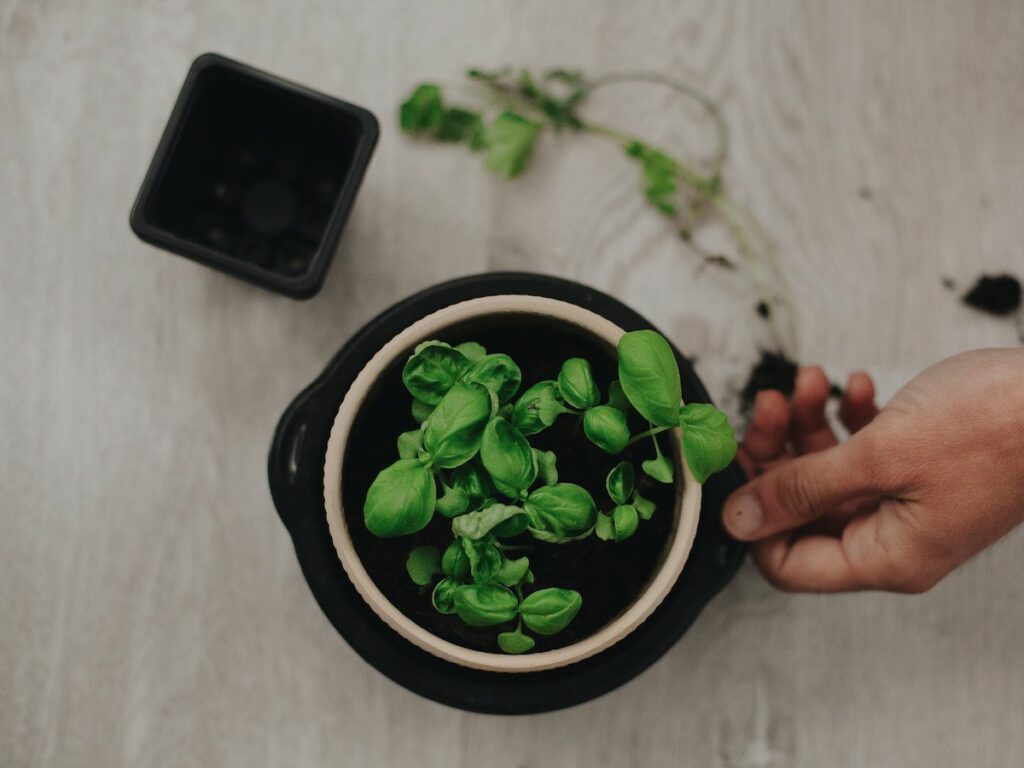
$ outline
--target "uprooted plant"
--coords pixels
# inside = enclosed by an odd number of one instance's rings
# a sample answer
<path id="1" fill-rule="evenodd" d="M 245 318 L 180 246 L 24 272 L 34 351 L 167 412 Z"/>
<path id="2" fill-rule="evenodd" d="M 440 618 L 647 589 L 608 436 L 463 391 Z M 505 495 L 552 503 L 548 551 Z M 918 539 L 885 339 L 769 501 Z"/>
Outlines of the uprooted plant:
<path id="1" fill-rule="evenodd" d="M 446 103 L 440 85 L 421 83 L 400 107 L 400 127 L 404 132 L 445 142 L 463 143 L 472 150 L 482 152 L 487 169 L 508 179 L 520 175 L 529 163 L 536 140 L 545 128 L 593 135 L 615 143 L 641 169 L 644 196 L 655 209 L 672 221 L 681 239 L 707 263 L 738 271 L 748 279 L 759 296 L 758 313 L 767 321 L 777 352 L 794 356 L 796 341 L 788 288 L 774 252 L 774 246 L 757 218 L 726 191 L 722 170 L 728 153 L 728 132 L 716 103 L 685 83 L 654 73 L 622 73 L 588 80 L 581 72 L 553 69 L 538 78 L 525 69 L 517 74 L 508 69 L 489 71 L 473 69 L 466 74 L 481 90 L 480 106 L 473 108 Z M 718 144 L 711 159 L 703 164 L 691 164 L 648 141 L 583 117 L 579 110 L 589 96 L 602 87 L 625 83 L 648 83 L 666 87 L 701 106 L 714 125 Z M 713 214 L 727 227 L 736 250 L 736 258 L 704 248 L 698 242 L 698 228 Z"/>
<path id="2" fill-rule="evenodd" d="M 443 552 L 430 545 L 411 550 L 405 567 L 417 586 L 433 585 L 432 602 L 438 612 L 457 615 L 466 624 L 478 627 L 509 625 L 496 637 L 500 650 L 512 654 L 528 652 L 536 642 L 525 630 L 544 636 L 561 632 L 577 615 L 584 599 L 577 591 L 558 587 L 535 588 L 528 556 L 512 557 L 522 547 L 508 542 L 516 538 L 553 546 L 594 536 L 607 541 L 624 541 L 656 512 L 654 503 L 640 495 L 636 486 L 636 467 L 623 460 L 606 477 L 607 501 L 599 506 L 583 486 L 559 479 L 556 454 L 532 447 L 529 440 L 562 418 L 579 419 L 584 437 L 612 456 L 622 453 L 628 445 L 650 440 L 653 454 L 639 469 L 658 483 L 675 483 L 674 466 L 660 442 L 665 431 L 681 429 L 681 454 L 698 483 L 727 466 L 737 450 L 733 432 L 723 413 L 707 403 L 683 403 L 678 361 L 666 339 L 652 330 L 625 333 L 617 347 L 618 379 L 609 383 L 605 400 L 587 359 L 566 359 L 556 379 L 536 382 L 520 393 L 522 378 L 519 366 L 508 355 L 490 353 L 473 341 L 452 346 L 438 340 L 421 343 L 405 364 L 401 378 L 413 398 L 411 412 L 419 427 L 398 436 L 398 460 L 378 474 L 367 492 L 363 515 L 368 531 L 379 537 L 408 536 L 424 529 L 437 513 L 451 520 L 452 541 Z M 628 417 L 633 410 L 648 423 L 648 429 L 631 435 Z"/>

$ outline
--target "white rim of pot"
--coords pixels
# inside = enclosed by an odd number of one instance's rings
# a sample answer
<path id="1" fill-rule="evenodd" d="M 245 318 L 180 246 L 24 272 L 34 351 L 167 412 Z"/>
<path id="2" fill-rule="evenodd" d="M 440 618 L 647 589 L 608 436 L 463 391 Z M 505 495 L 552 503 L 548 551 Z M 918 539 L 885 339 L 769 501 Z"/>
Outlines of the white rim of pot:
<path id="1" fill-rule="evenodd" d="M 702 488 L 681 458 L 678 429 L 673 432 L 672 448 L 677 472 L 682 471 L 684 480 L 681 491 L 678 484 L 671 544 L 653 578 L 633 604 L 601 630 L 577 642 L 554 650 L 515 655 L 469 649 L 438 637 L 409 619 L 390 602 L 371 579 L 356 552 L 346 525 L 342 503 L 342 469 L 347 441 L 355 419 L 371 389 L 384 371 L 399 357 L 422 341 L 438 337 L 449 326 L 482 317 L 504 314 L 525 314 L 562 321 L 587 331 L 614 350 L 625 331 L 598 314 L 563 301 L 528 295 L 501 295 L 478 298 L 451 305 L 416 321 L 385 344 L 358 374 L 340 406 L 329 437 L 324 466 L 325 509 L 330 532 L 341 563 L 360 595 L 383 621 L 412 644 L 444 660 L 475 669 L 500 672 L 534 672 L 572 664 L 603 651 L 628 635 L 653 613 L 674 586 L 688 558 L 697 529 Z"/>

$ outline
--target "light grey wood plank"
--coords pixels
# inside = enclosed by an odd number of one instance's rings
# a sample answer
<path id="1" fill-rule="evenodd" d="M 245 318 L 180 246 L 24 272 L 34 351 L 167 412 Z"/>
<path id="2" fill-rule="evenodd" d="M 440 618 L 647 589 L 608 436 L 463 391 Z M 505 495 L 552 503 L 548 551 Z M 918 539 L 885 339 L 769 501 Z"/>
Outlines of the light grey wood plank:
<path id="1" fill-rule="evenodd" d="M 1018 2 L 441 3 L 271 2 L 60 3 L 0 1 L 0 224 L 4 272 L 0 280 L 0 512 L 0 763 L 13 766 L 277 765 L 566 765 L 847 766 L 1016 765 L 1024 761 L 1023 536 L 1014 533 L 923 597 L 864 595 L 822 598 L 776 594 L 747 567 L 662 662 L 620 691 L 565 713 L 515 719 L 466 715 L 420 700 L 368 668 L 333 632 L 308 592 L 266 490 L 263 459 L 278 413 L 351 333 L 385 305 L 441 279 L 487 269 L 532 269 L 586 281 L 640 308 L 698 361 L 708 385 L 726 402 L 763 337 L 748 292 L 727 274 L 703 272 L 638 197 L 634 170 L 612 148 L 588 138 L 544 139 L 534 168 L 513 183 L 492 178 L 465 152 L 407 142 L 394 130 L 395 105 L 418 79 L 456 80 L 467 64 L 568 64 L 592 72 L 647 68 L 677 73 L 719 98 L 733 131 L 729 183 L 768 223 L 799 298 L 800 355 L 840 377 L 859 367 L 876 372 L 883 397 L 928 363 L 967 348 L 1016 343 L 1013 328 L 960 308 L 939 284 L 944 273 L 965 282 L 982 270 L 1021 269 L 1024 237 L 1024 7 Z M 127 212 L 190 59 L 213 49 L 368 106 L 382 119 L 382 139 L 324 291 L 309 303 L 281 299 L 140 244 L 127 229 Z M 707 126 L 657 90 L 608 91 L 589 106 L 597 115 L 694 153 L 708 146 Z"/>

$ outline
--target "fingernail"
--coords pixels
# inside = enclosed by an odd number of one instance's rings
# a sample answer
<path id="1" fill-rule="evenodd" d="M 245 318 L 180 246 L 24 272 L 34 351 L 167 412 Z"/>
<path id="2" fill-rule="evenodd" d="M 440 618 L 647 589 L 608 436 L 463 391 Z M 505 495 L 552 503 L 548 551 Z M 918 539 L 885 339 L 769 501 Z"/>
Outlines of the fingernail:
<path id="1" fill-rule="evenodd" d="M 738 538 L 749 538 L 761 528 L 763 520 L 763 512 L 760 504 L 756 496 L 750 493 L 742 493 L 729 499 L 726 504 L 723 517 L 723 521 L 727 529 Z"/>

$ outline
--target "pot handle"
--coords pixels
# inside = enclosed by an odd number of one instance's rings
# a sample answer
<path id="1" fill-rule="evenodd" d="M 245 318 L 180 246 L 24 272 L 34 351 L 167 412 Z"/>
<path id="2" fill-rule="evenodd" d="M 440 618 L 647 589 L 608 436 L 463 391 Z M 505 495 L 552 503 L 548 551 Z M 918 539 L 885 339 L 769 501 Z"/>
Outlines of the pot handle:
<path id="1" fill-rule="evenodd" d="M 309 447 L 311 428 L 308 418 L 308 411 L 303 408 L 304 399 L 299 399 L 282 415 L 274 434 L 268 460 L 268 474 L 271 493 L 278 513 L 287 528 L 291 529 L 302 508 L 302 497 L 308 484 L 305 475 L 312 471 L 304 454 Z"/>

